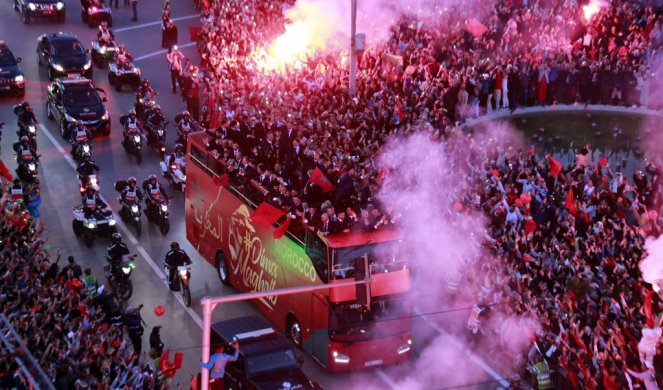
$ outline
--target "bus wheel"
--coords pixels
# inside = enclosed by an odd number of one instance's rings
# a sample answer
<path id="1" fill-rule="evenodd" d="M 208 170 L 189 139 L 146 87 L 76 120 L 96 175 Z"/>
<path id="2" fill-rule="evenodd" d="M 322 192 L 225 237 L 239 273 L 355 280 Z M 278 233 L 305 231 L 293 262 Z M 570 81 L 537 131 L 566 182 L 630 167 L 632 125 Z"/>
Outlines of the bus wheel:
<path id="1" fill-rule="evenodd" d="M 226 285 L 230 285 L 230 281 L 228 271 L 227 262 L 225 254 L 221 251 L 218 251 L 216 258 L 216 264 L 217 274 L 221 282 Z"/>
<path id="2" fill-rule="evenodd" d="M 295 316 L 289 313 L 286 323 L 286 328 L 287 336 L 293 343 L 297 348 L 301 349 L 303 348 L 302 337 L 302 333 L 301 326 Z"/>

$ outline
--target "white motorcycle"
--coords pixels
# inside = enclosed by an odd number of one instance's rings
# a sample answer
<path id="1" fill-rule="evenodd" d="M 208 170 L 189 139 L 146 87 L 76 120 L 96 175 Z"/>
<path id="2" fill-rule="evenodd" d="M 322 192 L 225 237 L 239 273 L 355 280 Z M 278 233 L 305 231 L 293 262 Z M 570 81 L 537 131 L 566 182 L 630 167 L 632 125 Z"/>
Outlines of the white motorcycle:
<path id="1" fill-rule="evenodd" d="M 174 162 L 170 163 L 170 155 L 166 155 L 163 161 L 160 162 L 161 171 L 163 175 L 168 181 L 169 183 L 183 192 L 185 192 L 186 186 L 186 161 L 184 157 L 177 157 Z"/>

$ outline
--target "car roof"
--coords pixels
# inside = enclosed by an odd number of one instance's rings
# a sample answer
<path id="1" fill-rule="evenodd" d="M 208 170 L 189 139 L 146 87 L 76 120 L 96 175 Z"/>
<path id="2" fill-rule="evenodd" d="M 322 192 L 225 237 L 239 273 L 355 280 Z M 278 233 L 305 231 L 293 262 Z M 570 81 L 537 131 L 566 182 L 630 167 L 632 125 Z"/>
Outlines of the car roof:
<path id="1" fill-rule="evenodd" d="M 93 85 L 92 81 L 86 78 L 82 77 L 70 77 L 66 78 L 58 78 L 55 82 L 64 86 L 73 86 L 71 85 L 80 86 L 91 86 Z"/>
<path id="2" fill-rule="evenodd" d="M 52 41 L 61 40 L 78 40 L 77 36 L 72 33 L 57 32 L 59 33 L 44 34 L 48 39 Z"/>
<path id="3" fill-rule="evenodd" d="M 245 356 L 250 356 L 256 354 L 274 350 L 290 349 L 292 347 L 284 335 L 276 331 L 273 327 L 260 317 L 254 316 L 248 316 L 217 322 L 212 325 L 212 331 L 219 336 L 226 342 L 231 342 L 234 337 L 239 338 L 240 348 L 240 352 Z"/>
<path id="4" fill-rule="evenodd" d="M 8 48 L 5 41 L 4 40 L 0 40 L 0 49 L 8 49 Z"/>

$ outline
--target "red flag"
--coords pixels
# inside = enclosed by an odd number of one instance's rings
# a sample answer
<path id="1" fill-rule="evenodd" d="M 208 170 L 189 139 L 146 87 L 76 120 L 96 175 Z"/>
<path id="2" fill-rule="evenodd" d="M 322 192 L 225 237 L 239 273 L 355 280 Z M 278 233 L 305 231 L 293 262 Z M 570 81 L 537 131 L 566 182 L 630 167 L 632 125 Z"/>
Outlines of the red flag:
<path id="1" fill-rule="evenodd" d="M 525 230 L 526 235 L 528 235 L 535 232 L 537 226 L 536 222 L 532 219 L 528 219 L 525 223 L 524 232 Z"/>
<path id="2" fill-rule="evenodd" d="M 558 176 L 561 171 L 563 167 L 562 163 L 561 163 L 555 159 L 550 155 L 546 155 L 549 162 L 551 175 L 554 177 Z"/>
<path id="3" fill-rule="evenodd" d="M 284 215 L 284 212 L 273 206 L 263 201 L 256 209 L 253 213 L 250 218 L 253 222 L 265 228 L 267 228 L 274 224 L 276 221 Z"/>
<path id="4" fill-rule="evenodd" d="M 652 328 L 654 328 L 655 325 L 653 312 L 652 301 L 653 294 L 654 292 L 650 290 L 651 291 L 648 291 L 645 297 L 644 305 L 644 309 L 646 316 L 647 324 L 646 322 L 647 327 Z"/>
<path id="5" fill-rule="evenodd" d="M 230 184 L 230 178 L 228 174 L 225 174 L 221 176 L 215 176 L 213 179 L 213 183 L 216 185 L 226 187 Z"/>
<path id="6" fill-rule="evenodd" d="M 397 114 L 401 122 L 403 121 L 405 117 L 400 99 L 397 99 L 396 104 Z"/>
<path id="7" fill-rule="evenodd" d="M 497 169 L 492 169 L 491 172 L 492 176 L 495 177 L 499 177 L 500 175 L 500 171 Z"/>
<path id="8" fill-rule="evenodd" d="M 608 165 L 608 158 L 604 156 L 600 158 L 598 162 L 599 167 L 603 167 Z"/>
<path id="9" fill-rule="evenodd" d="M 2 160 L 0 160 L 0 176 L 4 177 L 5 179 L 9 181 L 13 181 L 13 177 L 6 166 Z"/>
<path id="10" fill-rule="evenodd" d="M 198 41 L 200 33 L 202 30 L 202 28 L 200 27 L 189 27 L 190 40 L 191 42 L 195 42 Z"/>
<path id="11" fill-rule="evenodd" d="M 285 222 L 281 224 L 278 228 L 274 230 L 273 235 L 274 239 L 280 239 L 286 232 L 289 226 L 291 218 L 288 217 L 285 221 Z"/>
<path id="12" fill-rule="evenodd" d="M 534 149 L 528 149 L 527 148 L 526 153 L 528 156 L 533 156 L 535 153 Z"/>
<path id="13" fill-rule="evenodd" d="M 321 187 L 324 192 L 329 192 L 335 190 L 335 185 L 333 185 L 325 175 L 317 166 L 312 173 L 309 182 L 310 182 Z"/>
<path id="14" fill-rule="evenodd" d="M 565 207 L 575 216 L 578 212 L 578 208 L 577 208 L 574 196 L 572 189 L 572 187 L 570 187 L 567 195 L 565 203 Z"/>

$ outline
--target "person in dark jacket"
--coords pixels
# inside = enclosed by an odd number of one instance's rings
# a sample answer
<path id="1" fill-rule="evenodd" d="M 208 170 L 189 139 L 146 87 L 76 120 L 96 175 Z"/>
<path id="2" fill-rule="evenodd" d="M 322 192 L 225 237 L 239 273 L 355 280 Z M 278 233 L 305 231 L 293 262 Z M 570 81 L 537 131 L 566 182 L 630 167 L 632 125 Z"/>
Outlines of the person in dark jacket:
<path id="1" fill-rule="evenodd" d="M 161 326 L 154 326 L 151 332 L 149 340 L 150 346 L 150 354 L 152 358 L 157 358 L 163 354 L 164 345 L 160 337 L 160 330 Z"/>
<path id="2" fill-rule="evenodd" d="M 173 21 L 169 19 L 165 27 L 162 31 L 162 47 L 165 49 L 169 49 L 178 44 L 178 30 Z"/>
<path id="3" fill-rule="evenodd" d="M 140 358 L 142 350 L 142 336 L 144 332 L 143 321 L 140 315 L 139 311 L 144 305 L 140 305 L 139 307 L 135 308 L 129 306 L 126 311 L 124 320 L 126 325 L 129 336 L 134 348 L 135 357 Z"/>

